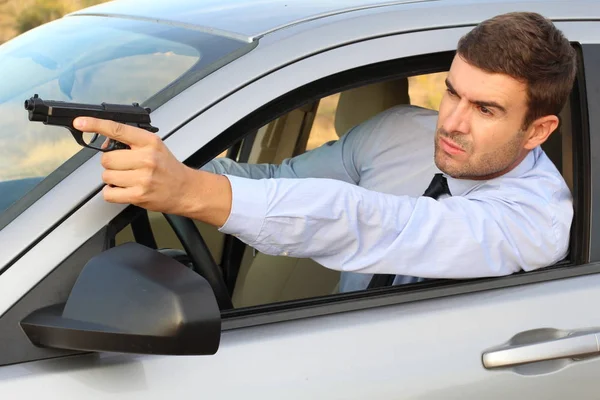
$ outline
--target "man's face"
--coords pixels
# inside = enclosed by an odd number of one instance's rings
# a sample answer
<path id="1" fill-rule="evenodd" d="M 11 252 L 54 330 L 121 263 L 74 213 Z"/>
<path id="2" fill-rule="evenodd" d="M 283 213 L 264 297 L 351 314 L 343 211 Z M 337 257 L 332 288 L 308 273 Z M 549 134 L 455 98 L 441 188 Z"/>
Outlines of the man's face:
<path id="1" fill-rule="evenodd" d="M 441 101 L 435 139 L 435 163 L 440 170 L 455 178 L 472 179 L 490 179 L 510 171 L 526 156 L 527 151 L 524 147 L 529 132 L 521 129 L 527 109 L 526 85 L 507 75 L 488 73 L 469 64 L 457 55 L 454 59 L 446 81 L 447 89 Z"/>

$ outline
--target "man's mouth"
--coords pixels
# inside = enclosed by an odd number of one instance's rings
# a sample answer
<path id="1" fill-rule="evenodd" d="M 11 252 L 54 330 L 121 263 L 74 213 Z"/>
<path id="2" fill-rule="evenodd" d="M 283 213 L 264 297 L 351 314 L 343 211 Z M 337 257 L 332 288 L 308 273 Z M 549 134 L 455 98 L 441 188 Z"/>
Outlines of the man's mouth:
<path id="1" fill-rule="evenodd" d="M 440 136 L 440 144 L 442 148 L 446 153 L 456 155 L 456 154 L 460 154 L 466 152 L 462 148 L 453 142 L 446 138 Z"/>

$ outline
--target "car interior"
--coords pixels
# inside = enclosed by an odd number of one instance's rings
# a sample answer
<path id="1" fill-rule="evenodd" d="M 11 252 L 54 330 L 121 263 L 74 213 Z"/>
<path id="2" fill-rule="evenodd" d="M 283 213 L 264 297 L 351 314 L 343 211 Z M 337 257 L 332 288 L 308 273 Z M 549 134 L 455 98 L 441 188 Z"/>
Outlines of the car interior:
<path id="1" fill-rule="evenodd" d="M 261 253 L 249 246 L 244 246 L 239 269 L 231 295 L 234 307 L 239 308 L 334 294 L 337 290 L 340 273 L 323 267 L 312 260 L 280 256 L 272 256 Z M 246 162 L 279 164 L 283 159 L 305 152 L 319 108 L 319 100 L 295 109 L 263 126 L 252 137 L 251 149 Z M 411 104 L 410 85 L 419 84 L 408 77 L 365 85 L 340 92 L 334 115 L 333 127 L 337 137 L 344 135 L 350 128 L 391 107 L 401 104 Z M 573 190 L 573 143 L 570 101 L 561 112 L 561 123 L 558 129 L 543 146 L 544 150 L 562 173 L 569 187 Z M 182 249 L 182 246 L 162 214 L 150 212 L 148 217 L 159 248 Z M 225 235 L 213 227 L 199 222 L 195 222 L 213 257 L 219 266 L 224 254 Z M 128 227 L 117 234 L 116 245 L 134 240 L 132 230 Z"/>

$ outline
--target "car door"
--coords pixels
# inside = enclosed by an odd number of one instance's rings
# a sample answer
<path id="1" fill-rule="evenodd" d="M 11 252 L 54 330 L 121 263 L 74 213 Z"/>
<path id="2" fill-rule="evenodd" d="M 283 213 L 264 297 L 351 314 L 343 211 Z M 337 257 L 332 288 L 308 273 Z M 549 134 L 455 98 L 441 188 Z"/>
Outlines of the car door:
<path id="1" fill-rule="evenodd" d="M 449 282 L 340 295 L 222 312 L 223 326 L 219 351 L 213 356 L 168 356 L 115 353 L 72 354 L 27 348 L 23 333 L 14 328 L 23 312 L 66 296 L 80 266 L 105 248 L 116 218 L 125 207 L 107 204 L 97 193 L 33 245 L 0 276 L 0 339 L 5 353 L 10 346 L 28 356 L 9 365 L 0 358 L 0 392 L 3 398 L 50 398 L 129 399 L 179 397 L 234 398 L 337 398 L 341 399 L 388 398 L 458 399 L 471 398 L 544 398 L 596 398 L 600 360 L 591 357 L 600 351 L 589 347 L 600 327 L 600 317 L 593 308 L 599 298 L 598 252 L 590 251 L 586 240 L 594 242 L 595 219 L 590 220 L 589 181 L 596 165 L 593 156 L 588 164 L 585 151 L 595 146 L 595 138 L 584 136 L 599 126 L 595 116 L 600 85 L 594 74 L 600 59 L 596 38 L 600 37 L 600 26 L 593 22 L 562 22 L 558 25 L 574 42 L 583 42 L 580 53 L 584 63 L 579 81 L 579 97 L 573 97 L 573 106 L 579 109 L 575 125 L 581 130 L 579 146 L 574 146 L 578 231 L 574 233 L 573 251 L 564 265 L 533 273 L 467 282 Z M 467 27 L 416 32 L 367 40 L 322 52 L 274 71 L 215 104 L 165 140 L 178 159 L 187 160 L 198 149 L 215 149 L 231 140 L 219 134 L 281 96 L 326 77 L 360 67 L 452 50 Z M 506 345 L 513 353 L 491 353 Z M 224 67 L 213 79 L 228 73 Z M 195 93 L 190 90 L 181 100 Z"/>

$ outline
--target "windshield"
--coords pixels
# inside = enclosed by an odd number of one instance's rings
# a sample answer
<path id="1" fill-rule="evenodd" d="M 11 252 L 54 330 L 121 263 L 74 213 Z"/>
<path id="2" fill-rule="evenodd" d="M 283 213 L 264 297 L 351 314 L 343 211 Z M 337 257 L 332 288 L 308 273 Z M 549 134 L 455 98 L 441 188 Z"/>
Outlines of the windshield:
<path id="1" fill-rule="evenodd" d="M 202 77 L 215 68 L 215 63 L 223 63 L 224 57 L 247 45 L 247 43 L 169 25 L 107 17 L 75 16 L 63 18 L 30 31 L 0 46 L 0 70 L 3 74 L 0 89 L 0 214 L 82 149 L 74 140 L 66 128 L 50 126 L 28 120 L 23 101 L 36 94 L 45 100 L 98 104 L 103 102 L 126 104 L 137 102 L 144 106 L 154 109 Z M 61 174 L 70 173 L 61 169 Z"/>

